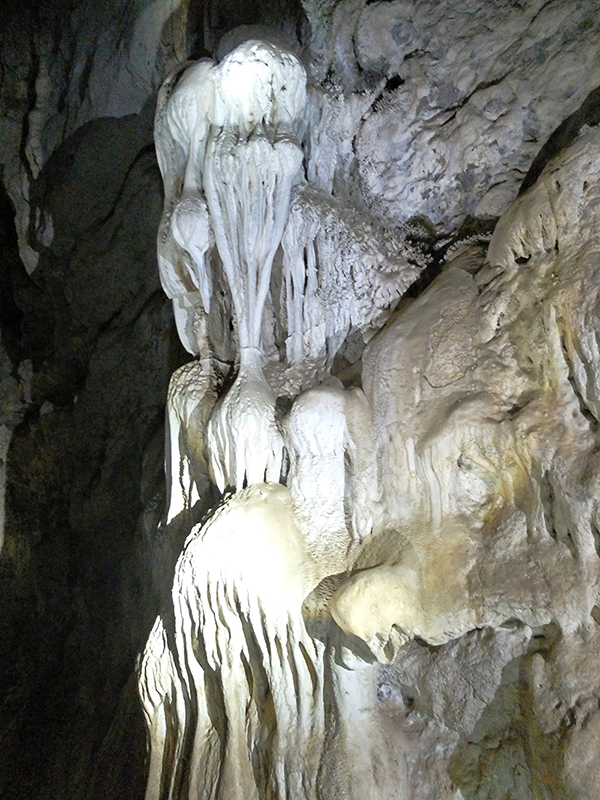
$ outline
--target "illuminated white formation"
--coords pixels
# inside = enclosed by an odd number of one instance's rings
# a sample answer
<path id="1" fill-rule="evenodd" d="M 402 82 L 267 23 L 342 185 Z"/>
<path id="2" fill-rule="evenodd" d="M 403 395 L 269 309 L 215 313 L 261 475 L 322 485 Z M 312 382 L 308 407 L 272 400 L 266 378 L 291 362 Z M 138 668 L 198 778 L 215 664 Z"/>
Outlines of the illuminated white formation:
<path id="1" fill-rule="evenodd" d="M 220 489 L 279 479 L 285 474 L 284 443 L 275 420 L 275 394 L 265 376 L 265 366 L 282 391 L 295 393 L 326 374 L 348 334 L 366 339 L 383 324 L 394 304 L 426 265 L 423 256 L 408 244 L 401 232 L 384 229 L 381 223 L 357 210 L 350 215 L 332 197 L 302 184 L 302 153 L 299 143 L 307 97 L 305 71 L 295 56 L 263 42 L 249 42 L 230 53 L 218 66 L 206 60 L 174 72 L 160 91 L 156 121 L 157 150 L 165 187 L 165 208 L 157 242 L 162 284 L 173 301 L 177 326 L 184 346 L 194 355 L 216 355 L 221 363 L 235 361 L 237 374 L 232 388 L 215 406 L 206 436 L 212 478 Z M 284 254 L 273 284 L 274 257 L 281 244 Z M 285 349 L 274 338 L 274 329 L 281 328 Z"/>
<path id="2" fill-rule="evenodd" d="M 150 727 L 151 757 L 147 798 L 180 797 L 243 800 L 259 797 L 256 782 L 268 781 L 273 797 L 315 797 L 320 748 L 314 745 L 323 739 L 323 645 L 308 636 L 301 617 L 302 601 L 319 577 L 319 568 L 310 555 L 295 522 L 288 493 L 283 486 L 261 484 L 237 493 L 204 527 L 193 532 L 180 559 L 173 588 L 173 644 L 167 645 L 163 624 L 158 622 L 152 631 L 142 666 L 142 697 Z M 169 762 L 169 747 L 175 761 L 189 764 L 185 780 L 176 768 L 161 778 L 162 765 Z"/>
<path id="3" fill-rule="evenodd" d="M 272 265 L 287 219 L 292 185 L 302 164 L 302 153 L 294 133 L 298 118 L 305 105 L 305 73 L 296 58 L 265 44 L 248 43 L 227 57 L 215 72 L 219 99 L 215 110 L 216 124 L 208 141 L 204 163 L 205 189 L 218 248 L 230 289 L 236 316 L 239 348 L 239 372 L 232 388 L 215 410 L 209 427 L 209 448 L 215 480 L 222 491 L 227 485 L 238 487 L 255 482 L 279 481 L 282 466 L 283 444 L 274 420 L 275 398 L 262 373 L 262 324 L 264 305 L 269 292 Z"/>
<path id="4" fill-rule="evenodd" d="M 590 131 L 501 218 L 487 254 L 477 241 L 453 249 L 442 272 L 418 298 L 393 308 L 427 263 L 406 230 L 390 229 L 364 210 L 334 196 L 313 150 L 308 184 L 302 178 L 301 121 L 306 100 L 304 70 L 295 56 L 261 42 L 248 42 L 220 63 L 200 62 L 170 77 L 160 95 L 156 131 L 166 200 L 158 239 L 162 283 L 173 300 L 181 340 L 198 359 L 174 373 L 169 394 L 169 520 L 174 528 L 220 491 L 221 505 L 191 531 L 175 570 L 171 610 L 155 623 L 142 662 L 139 682 L 150 734 L 150 769 L 146 800 L 365 800 L 414 800 L 415 793 L 412 707 L 402 687 L 422 682 L 424 699 L 415 719 L 423 726 L 429 704 L 446 702 L 443 677 L 426 685 L 423 663 L 470 664 L 461 684 L 470 712 L 455 711 L 456 729 L 443 732 L 452 746 L 474 734 L 482 709 L 502 685 L 502 669 L 476 676 L 469 642 L 488 637 L 497 665 L 526 655 L 535 628 L 558 625 L 567 637 L 598 624 L 598 533 L 600 528 L 597 429 L 600 413 L 597 289 L 582 297 L 581 286 L 597 286 L 599 137 Z M 449 799 L 447 775 L 427 797 Z M 576 223 L 565 212 L 565 207 L 581 209 Z M 326 139 L 308 130 L 306 141 Z"/>
<path id="5" fill-rule="evenodd" d="M 286 356 L 290 364 L 325 366 L 329 369 L 337 352 L 349 334 L 358 334 L 366 340 L 383 325 L 398 300 L 418 277 L 426 262 L 422 254 L 409 246 L 402 231 L 387 228 L 379 221 L 311 187 L 300 186 L 295 191 L 283 240 L 283 277 L 281 302 L 285 309 L 287 321 Z"/>
<path id="6" fill-rule="evenodd" d="M 163 88 L 157 116 L 157 147 L 165 184 L 165 212 L 159 236 L 159 256 L 164 287 L 172 298 L 183 343 L 195 354 L 202 348 L 202 313 L 188 296 L 198 292 L 204 314 L 210 314 L 215 280 L 222 283 L 221 275 L 213 276 L 207 255 L 215 241 L 232 303 L 236 329 L 239 370 L 233 388 L 213 412 L 208 441 L 213 476 L 222 491 L 227 485 L 240 488 L 247 483 L 280 479 L 283 445 L 274 420 L 275 399 L 263 375 L 262 321 L 265 302 L 269 293 L 273 261 L 287 221 L 292 185 L 298 178 L 303 156 L 296 136 L 306 101 L 306 75 L 295 56 L 262 42 L 248 42 L 228 55 L 218 67 L 206 61 L 190 67 L 177 83 L 174 75 Z"/>

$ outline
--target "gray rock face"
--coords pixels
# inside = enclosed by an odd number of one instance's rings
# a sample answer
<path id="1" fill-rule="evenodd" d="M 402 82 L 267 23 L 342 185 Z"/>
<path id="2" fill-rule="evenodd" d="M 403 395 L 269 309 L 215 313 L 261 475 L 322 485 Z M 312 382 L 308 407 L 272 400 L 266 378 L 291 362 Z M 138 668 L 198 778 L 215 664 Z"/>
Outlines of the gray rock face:
<path id="1" fill-rule="evenodd" d="M 2 50 L 0 91 L 7 114 L 0 136 L 4 182 L 17 211 L 16 222 L 21 257 L 29 272 L 38 265 L 40 250 L 52 240 L 52 217 L 42 208 L 31 206 L 30 192 L 50 156 L 79 128 L 94 119 L 138 114 L 151 99 L 167 70 L 186 56 L 193 42 L 189 41 L 186 26 L 187 11 L 180 2 L 135 4 L 124 9 L 119 2 L 104 3 L 100 6 L 89 0 L 77 4 L 42 2 L 7 10 Z"/>
<path id="2" fill-rule="evenodd" d="M 473 1 L 449 9 L 440 3 L 376 3 L 366 6 L 358 20 L 354 37 L 358 65 L 365 71 L 386 75 L 387 88 L 362 121 L 356 140 L 358 182 L 363 199 L 399 219 L 422 213 L 445 228 L 457 227 L 466 216 L 497 217 L 515 194 L 536 153 L 560 121 L 579 107 L 590 91 L 600 83 L 600 55 L 597 44 L 600 23 L 593 3 L 539 2 L 523 4 Z M 540 82 L 545 87 L 540 97 Z"/>
<path id="3" fill-rule="evenodd" d="M 569 4 L 539 0 L 533 3 L 483 2 L 476 0 L 449 7 L 436 2 L 415 3 L 398 1 L 370 3 L 347 2 L 337 6 L 327 29 L 325 55 L 346 91 L 367 93 L 375 83 L 367 109 L 355 121 L 352 133 L 356 158 L 351 185 L 365 203 L 396 222 L 421 213 L 446 230 L 460 225 L 466 216 L 498 217 L 515 195 L 537 152 L 558 124 L 581 105 L 590 91 L 600 83 L 600 54 L 597 47 L 599 22 L 594 2 Z M 308 5 L 317 24 L 323 5 Z"/>

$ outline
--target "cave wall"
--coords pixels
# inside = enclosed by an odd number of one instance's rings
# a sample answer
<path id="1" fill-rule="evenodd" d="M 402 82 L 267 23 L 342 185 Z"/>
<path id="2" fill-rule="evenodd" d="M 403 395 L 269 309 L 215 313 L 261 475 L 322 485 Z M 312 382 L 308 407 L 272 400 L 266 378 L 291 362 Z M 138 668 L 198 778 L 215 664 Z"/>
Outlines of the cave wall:
<path id="1" fill-rule="evenodd" d="M 32 5 L 22 17 L 12 19 L 4 32 L 2 91 L 8 118 L 3 133 L 4 204 L 2 340 L 8 361 L 5 380 L 11 380 L 10 423 L 19 423 L 11 440 L 7 501 L 8 524 L 1 565 L 2 646 L 1 667 L 3 742 L 0 773 L 4 797 L 102 797 L 120 790 L 125 797 L 143 794 L 143 748 L 128 744 L 144 738 L 142 718 L 124 710 L 129 725 L 121 729 L 117 710 L 157 601 L 146 551 L 163 510 L 163 409 L 169 375 L 184 357 L 174 331 L 171 308 L 161 290 L 156 270 L 155 239 L 162 201 L 162 189 L 152 142 L 152 85 L 139 43 L 129 45 L 138 65 L 133 71 L 117 56 L 137 19 L 133 8 L 119 22 L 116 8 L 103 19 L 86 7 Z M 36 207 L 43 207 L 44 245 L 20 223 Z M 144 27 L 141 42 L 155 61 L 157 44 Z M 108 76 L 107 59 L 126 77 Z M 124 747 L 124 760 L 115 766 L 114 752 Z"/>
<path id="2" fill-rule="evenodd" d="M 151 136 L 156 93 L 167 71 L 181 61 L 214 53 L 222 36 L 236 25 L 264 25 L 295 46 L 314 89 L 311 181 L 350 208 L 360 208 L 395 231 L 417 216 L 427 228 L 431 268 L 412 294 L 421 293 L 442 263 L 447 246 L 469 235 L 489 232 L 523 185 L 531 184 L 546 162 L 597 120 L 596 87 L 600 84 L 599 25 L 594 4 L 474 2 L 460 4 L 389 2 L 221 3 L 141 2 L 28 4 L 4 17 L 0 63 L 2 206 L 0 241 L 2 430 L 8 449 L 5 539 L 0 561 L 0 787 L 7 798 L 143 797 L 146 774 L 145 735 L 133 677 L 136 661 L 167 592 L 183 535 L 164 538 L 163 419 L 169 376 L 189 357 L 178 342 L 170 304 L 160 288 L 155 251 L 163 194 Z M 592 784 L 566 789 L 561 765 L 567 736 L 580 740 L 583 761 L 592 759 L 596 738 L 597 675 L 585 665 L 595 656 L 595 639 L 556 650 L 557 632 L 550 626 L 525 643 L 521 629 L 476 630 L 440 651 L 414 643 L 405 646 L 402 669 L 382 678 L 380 696 L 392 719 L 404 714 L 399 737 L 418 775 L 428 746 L 438 746 L 450 768 L 423 783 L 422 796 L 451 791 L 444 781 L 462 787 L 463 797 L 594 797 Z M 540 657 L 560 676 L 579 670 L 581 689 L 563 685 L 560 708 L 545 731 L 531 718 L 533 681 L 540 680 Z M 442 684 L 460 696 L 460 667 L 474 657 L 488 664 L 484 686 L 468 685 L 463 717 L 455 720 Z M 493 777 L 514 773 L 512 786 Z"/>

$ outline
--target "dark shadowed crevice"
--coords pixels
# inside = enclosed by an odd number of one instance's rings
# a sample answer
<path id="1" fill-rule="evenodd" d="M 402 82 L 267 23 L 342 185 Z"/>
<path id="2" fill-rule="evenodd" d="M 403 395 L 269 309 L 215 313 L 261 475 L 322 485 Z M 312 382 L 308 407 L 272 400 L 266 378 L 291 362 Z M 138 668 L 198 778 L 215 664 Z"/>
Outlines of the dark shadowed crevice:
<path id="1" fill-rule="evenodd" d="M 13 283 L 15 273 L 23 270 L 18 253 L 17 233 L 15 227 L 15 213 L 14 208 L 3 186 L 0 185 L 0 333 L 3 344 L 12 363 L 16 366 L 21 359 L 21 326 L 23 318 L 23 311 L 16 302 Z"/>
<path id="2" fill-rule="evenodd" d="M 546 165 L 570 145 L 579 135 L 584 125 L 593 126 L 600 124 L 600 86 L 590 92 L 580 107 L 560 124 L 550 136 L 534 160 L 520 187 L 519 195 L 534 185 Z"/>

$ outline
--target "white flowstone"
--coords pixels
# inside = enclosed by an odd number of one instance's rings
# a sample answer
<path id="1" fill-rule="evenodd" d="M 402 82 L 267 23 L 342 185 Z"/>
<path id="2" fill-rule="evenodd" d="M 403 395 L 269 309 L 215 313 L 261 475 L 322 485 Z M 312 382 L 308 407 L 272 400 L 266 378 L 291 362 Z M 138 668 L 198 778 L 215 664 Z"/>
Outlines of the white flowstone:
<path id="1" fill-rule="evenodd" d="M 177 370 L 171 378 L 167 402 L 166 437 L 166 448 L 167 460 L 165 469 L 167 484 L 167 524 L 183 512 L 190 511 L 205 493 L 209 470 L 205 455 L 206 441 L 206 428 L 210 413 L 217 399 L 214 370 L 204 362 L 193 361 Z"/>
<path id="2" fill-rule="evenodd" d="M 441 273 L 418 298 L 393 307 L 426 263 L 397 230 L 390 238 L 376 218 L 329 194 L 334 183 L 292 187 L 301 165 L 296 114 L 283 112 L 265 89 L 269 79 L 283 93 L 281 74 L 300 75 L 299 61 L 270 46 L 248 43 L 217 65 L 192 66 L 210 110 L 199 127 L 193 102 L 182 102 L 193 81 L 165 89 L 156 122 L 167 196 L 159 240 L 163 283 L 186 316 L 179 329 L 203 359 L 175 375 L 170 397 L 171 475 L 181 478 L 171 495 L 171 519 L 192 506 L 208 473 L 220 490 L 236 489 L 189 537 L 174 574 L 172 617 L 165 613 L 155 624 L 142 662 L 140 685 L 150 733 L 151 756 L 147 800 L 172 798 L 310 800 L 375 796 L 392 800 L 455 800 L 478 784 L 469 767 L 472 748 L 497 753 L 496 730 L 510 731 L 511 689 L 528 669 L 539 687 L 553 682 L 554 704 L 541 689 L 528 700 L 549 732 L 564 726 L 566 708 L 594 707 L 584 688 L 556 659 L 578 659 L 598 637 L 600 489 L 597 430 L 600 419 L 597 277 L 600 137 L 593 129 L 584 133 L 502 217 L 486 254 L 478 241 L 454 249 Z M 223 393 L 211 350 L 211 314 L 219 283 L 227 283 L 236 333 L 234 383 Z M 588 793 L 595 774 L 589 755 L 592 745 L 582 723 L 567 741 L 566 782 Z M 353 335 L 362 337 L 362 387 L 343 388 L 330 373 L 334 357 Z M 531 780 L 507 766 L 498 767 L 501 791 L 522 797 L 544 772 L 531 760 Z M 242 64 L 265 53 L 245 88 L 230 85 Z M 178 86 L 184 87 L 172 113 L 179 126 L 164 134 Z M 185 131 L 201 130 L 207 144 L 187 141 Z M 526 658 L 542 640 L 550 657 Z M 273 387 L 289 389 L 284 405 Z"/>
<path id="3" fill-rule="evenodd" d="M 302 164 L 302 152 L 296 137 L 306 100 L 306 75 L 296 56 L 271 45 L 251 41 L 235 49 L 218 66 L 206 61 L 190 66 L 173 88 L 178 71 L 167 80 L 158 102 L 156 134 L 159 161 L 165 184 L 165 210 L 159 236 L 159 260 L 164 289 L 176 300 L 174 307 L 182 340 L 194 354 L 203 349 L 193 308 L 184 298 L 198 290 L 206 316 L 211 314 L 211 299 L 216 287 L 225 279 L 231 296 L 237 337 L 239 370 L 228 396 L 215 409 L 208 439 L 213 474 L 220 489 L 231 486 L 240 488 L 248 482 L 280 479 L 283 445 L 274 420 L 275 399 L 261 370 L 264 361 L 262 340 L 263 314 L 270 287 L 272 265 L 287 220 L 292 188 Z M 224 275 L 213 276 L 207 254 L 215 241 Z"/>
<path id="4" fill-rule="evenodd" d="M 237 493 L 203 528 L 193 531 L 178 562 L 173 591 L 175 653 L 165 646 L 164 622 L 156 621 L 141 669 L 142 697 L 151 729 L 151 773 L 145 798 L 152 800 L 179 791 L 175 769 L 160 781 L 169 741 L 177 741 L 175 757 L 186 748 L 190 755 L 187 796 L 236 800 L 259 797 L 252 769 L 259 769 L 277 797 L 314 797 L 320 747 L 315 743 L 323 739 L 323 645 L 307 636 L 301 616 L 302 600 L 318 579 L 319 568 L 307 551 L 303 538 L 295 523 L 287 490 L 278 484 L 259 484 Z M 194 726 L 184 729 L 188 718 Z M 175 703 L 181 697 L 183 708 Z"/>
<path id="5" fill-rule="evenodd" d="M 319 365 L 329 371 L 335 356 L 349 334 L 359 334 L 364 342 L 383 325 L 400 298 L 417 278 L 427 263 L 424 255 L 407 243 L 406 232 L 386 228 L 377 220 L 312 188 L 298 187 L 293 198 L 283 240 L 283 274 L 281 303 L 285 306 L 287 319 L 286 359 L 292 366 L 299 365 L 306 371 L 308 364 Z"/>

